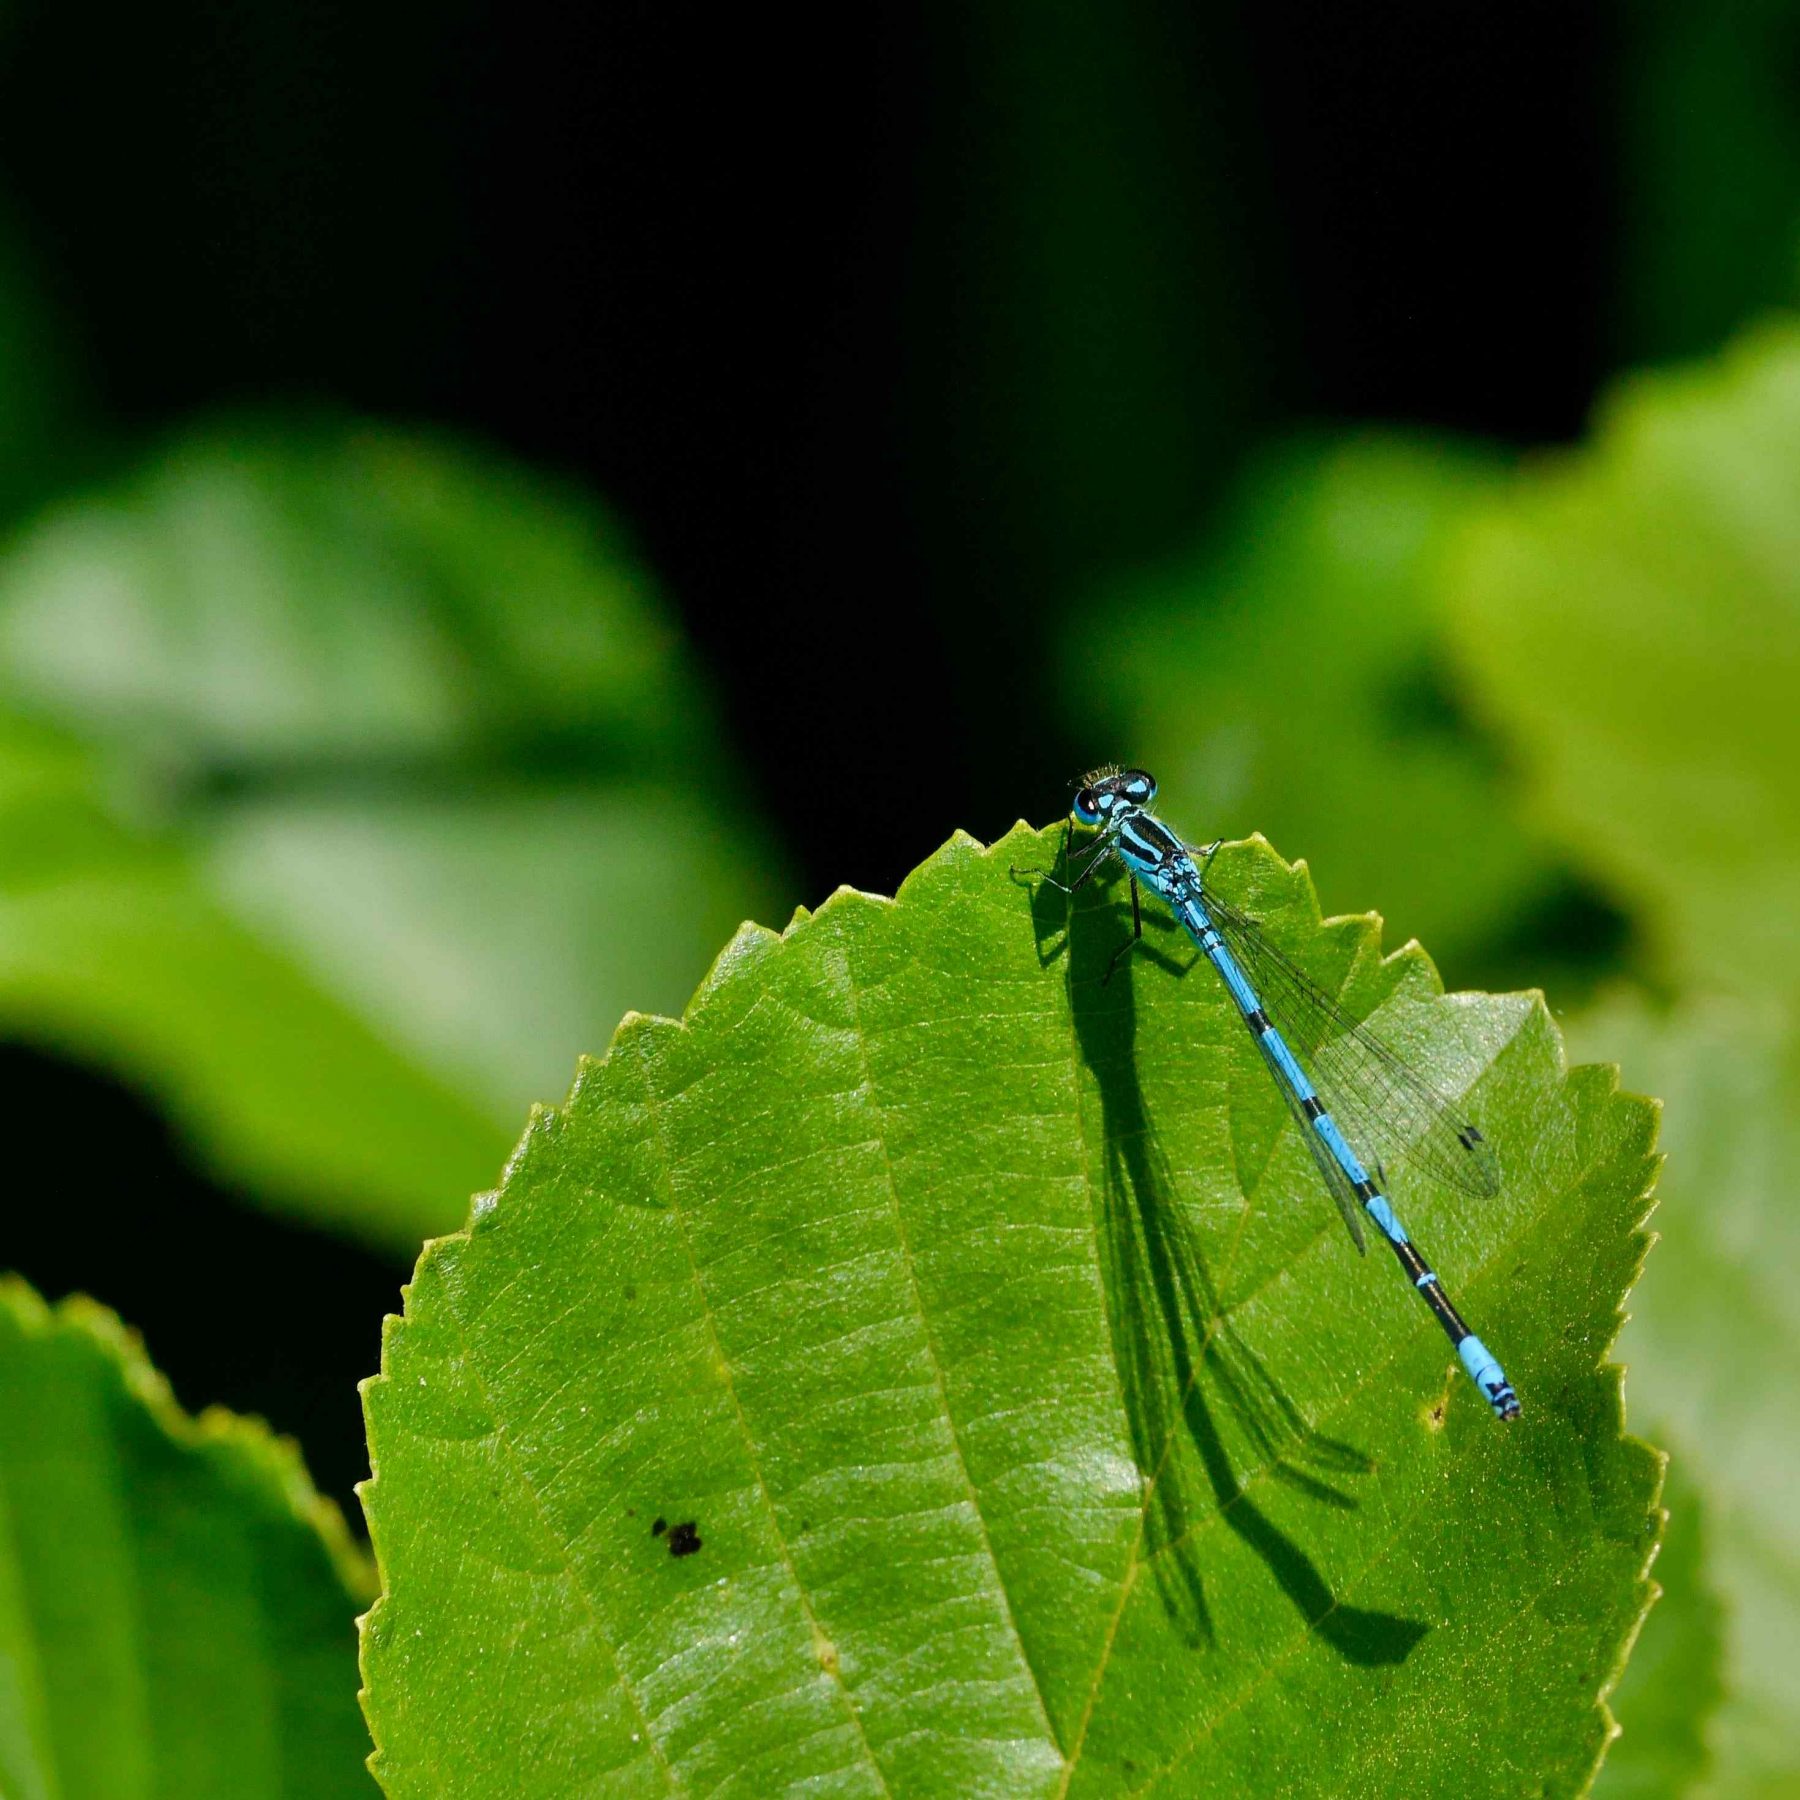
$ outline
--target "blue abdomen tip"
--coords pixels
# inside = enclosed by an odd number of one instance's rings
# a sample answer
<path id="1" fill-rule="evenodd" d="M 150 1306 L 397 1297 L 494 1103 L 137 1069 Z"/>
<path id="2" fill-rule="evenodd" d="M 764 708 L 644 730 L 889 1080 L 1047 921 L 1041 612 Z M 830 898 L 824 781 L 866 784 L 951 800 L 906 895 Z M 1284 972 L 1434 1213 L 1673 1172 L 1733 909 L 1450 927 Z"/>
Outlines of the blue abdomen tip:
<path id="1" fill-rule="evenodd" d="M 1518 1417 L 1521 1409 L 1517 1397 L 1500 1364 L 1478 1337 L 1469 1333 L 1457 1346 L 1458 1354 L 1469 1376 L 1502 1420 L 1511 1420 Z"/>

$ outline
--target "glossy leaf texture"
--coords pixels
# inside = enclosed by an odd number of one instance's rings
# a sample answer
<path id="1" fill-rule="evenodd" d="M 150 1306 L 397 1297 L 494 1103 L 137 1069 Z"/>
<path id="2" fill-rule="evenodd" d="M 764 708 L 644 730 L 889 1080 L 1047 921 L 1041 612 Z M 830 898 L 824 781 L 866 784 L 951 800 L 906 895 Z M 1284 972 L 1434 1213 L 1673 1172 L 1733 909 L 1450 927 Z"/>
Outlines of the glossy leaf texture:
<path id="1" fill-rule="evenodd" d="M 1383 959 L 1374 919 L 1321 921 L 1309 879 L 1258 840 L 1221 851 L 1213 876 L 1315 980 L 1463 1099 L 1501 1157 L 1503 1189 L 1479 1206 L 1395 1172 L 1398 1204 L 1523 1394 L 1525 1418 L 1499 1425 L 1394 1267 L 1355 1255 L 1251 1039 L 1219 985 L 1167 928 L 1107 986 L 1100 978 L 1126 927 L 1119 886 L 1065 897 L 1010 870 L 1051 861 L 1058 836 L 1019 829 L 990 849 L 958 836 L 887 901 L 845 890 L 780 934 L 745 928 L 679 1021 L 631 1017 L 560 1108 L 542 1110 L 467 1231 L 427 1247 L 366 1396 L 374 1478 L 365 1495 L 384 1586 L 364 1629 L 365 1702 L 388 1795 L 1104 1795 L 1216 1792 L 1580 1792 L 1609 1735 L 1603 1700 L 1648 1597 L 1661 1461 L 1623 1431 L 1618 1373 L 1605 1359 L 1642 1254 L 1656 1115 L 1600 1068 L 1567 1069 L 1554 1025 L 1533 997 L 1446 997 L 1417 947 Z"/>
<path id="2" fill-rule="evenodd" d="M 0 560 L 0 1031 L 109 1063 L 155 1092 L 212 1162 L 260 1196 L 396 1245 L 459 1222 L 469 1191 L 491 1184 L 522 1109 L 565 1088 L 576 1060 L 630 1006 L 678 1005 L 722 938 L 770 892 L 774 857 L 734 800 L 702 690 L 619 530 L 597 506 L 496 458 L 455 444 L 349 423 L 219 425 L 180 441 L 129 481 L 55 511 Z"/>
<path id="3" fill-rule="evenodd" d="M 335 1510 L 315 1495 L 293 1446 L 254 1422 L 216 1410 L 188 1418 L 115 1316 L 80 1298 L 50 1308 L 21 1282 L 0 1282 L 0 1790 L 13 1800 L 326 1800 L 376 1793 L 362 1764 L 368 1741 L 355 1707 L 354 1610 L 368 1578 Z"/>

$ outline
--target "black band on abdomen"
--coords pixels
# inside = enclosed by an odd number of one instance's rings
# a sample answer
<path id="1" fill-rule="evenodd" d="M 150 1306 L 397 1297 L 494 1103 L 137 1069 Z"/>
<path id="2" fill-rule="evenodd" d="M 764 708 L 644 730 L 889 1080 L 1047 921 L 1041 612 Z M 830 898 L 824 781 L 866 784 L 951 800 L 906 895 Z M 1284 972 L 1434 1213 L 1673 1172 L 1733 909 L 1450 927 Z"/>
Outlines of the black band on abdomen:
<path id="1" fill-rule="evenodd" d="M 1392 1243 L 1392 1247 L 1403 1269 L 1454 1345 L 1470 1335 L 1470 1329 L 1444 1291 L 1440 1282 L 1411 1242 Z"/>

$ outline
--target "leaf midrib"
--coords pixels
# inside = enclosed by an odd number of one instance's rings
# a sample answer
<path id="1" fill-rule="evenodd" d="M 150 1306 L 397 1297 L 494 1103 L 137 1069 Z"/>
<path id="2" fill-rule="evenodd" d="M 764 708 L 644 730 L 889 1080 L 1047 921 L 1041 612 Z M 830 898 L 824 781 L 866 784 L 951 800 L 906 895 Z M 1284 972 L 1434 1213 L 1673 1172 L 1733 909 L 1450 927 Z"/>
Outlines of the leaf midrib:
<path id="1" fill-rule="evenodd" d="M 970 1474 L 936 1339 L 933 1335 L 918 1278 L 891 1157 L 886 1107 L 878 1097 L 852 957 L 846 950 L 839 953 L 863 1075 L 863 1091 L 878 1123 L 876 1136 L 896 1235 L 899 1243 L 909 1291 L 961 1478 L 976 1520 L 996 1591 L 1022 1664 L 1029 1676 L 1047 1741 L 1057 1743 L 1040 1678 L 1023 1639 L 973 1478 Z"/>

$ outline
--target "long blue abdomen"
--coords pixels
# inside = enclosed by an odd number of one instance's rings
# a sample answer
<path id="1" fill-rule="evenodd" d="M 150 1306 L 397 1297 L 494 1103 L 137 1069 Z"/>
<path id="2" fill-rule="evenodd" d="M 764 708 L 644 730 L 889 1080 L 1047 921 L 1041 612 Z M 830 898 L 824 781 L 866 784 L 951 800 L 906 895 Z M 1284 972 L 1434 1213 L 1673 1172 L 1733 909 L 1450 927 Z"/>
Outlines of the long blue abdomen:
<path id="1" fill-rule="evenodd" d="M 1386 1197 L 1380 1191 L 1323 1104 L 1310 1078 L 1262 1007 L 1261 1000 L 1197 897 L 1184 892 L 1167 896 L 1176 915 L 1219 974 L 1276 1074 L 1296 1100 L 1300 1117 L 1349 1184 L 1363 1210 L 1386 1238 L 1413 1286 L 1448 1335 L 1470 1377 L 1502 1420 L 1519 1416 L 1518 1400 L 1499 1363 L 1468 1327 L 1413 1244 Z"/>

